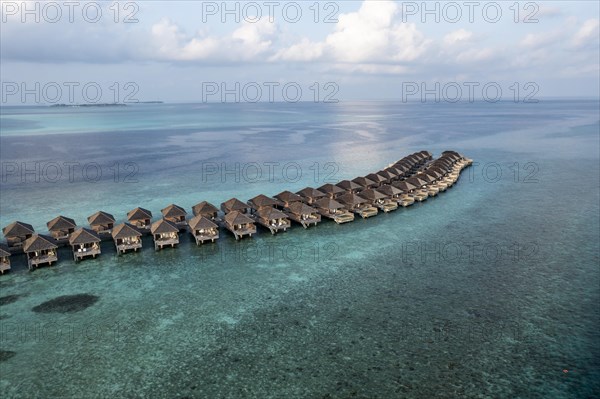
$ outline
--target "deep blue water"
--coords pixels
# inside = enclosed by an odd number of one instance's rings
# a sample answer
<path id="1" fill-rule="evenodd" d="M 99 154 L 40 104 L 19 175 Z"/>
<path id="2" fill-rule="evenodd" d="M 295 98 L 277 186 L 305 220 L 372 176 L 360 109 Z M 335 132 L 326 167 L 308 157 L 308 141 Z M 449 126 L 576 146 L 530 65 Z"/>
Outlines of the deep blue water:
<path id="1" fill-rule="evenodd" d="M 148 239 L 140 253 L 117 257 L 108 241 L 100 258 L 75 264 L 65 248 L 57 266 L 27 272 L 22 258 L 14 256 L 12 272 L 1 277 L 0 338 L 1 359 L 0 388 L 3 397 L 365 397 L 523 397 L 586 398 L 600 395 L 599 153 L 600 118 L 597 101 L 543 101 L 536 104 L 495 103 L 434 104 L 379 102 L 324 104 L 180 104 L 142 105 L 119 108 L 2 108 L 0 123 L 0 226 L 21 219 L 43 233 L 47 221 L 62 213 L 85 225 L 87 216 L 102 208 L 124 221 L 126 211 L 140 205 L 160 216 L 160 209 L 173 202 L 187 209 L 203 199 L 217 204 L 235 195 L 244 201 L 260 193 L 269 195 L 368 174 L 412 152 L 426 148 L 437 156 L 445 149 L 454 149 L 477 161 L 451 190 L 416 206 L 342 226 L 326 222 L 307 231 L 297 226 L 275 237 L 261 230 L 256 237 L 238 243 L 223 230 L 218 243 L 197 248 L 185 236 L 178 248 L 155 253 Z M 37 313 L 32 308 L 55 297 L 76 294 L 96 295 L 99 301 L 79 312 Z"/>

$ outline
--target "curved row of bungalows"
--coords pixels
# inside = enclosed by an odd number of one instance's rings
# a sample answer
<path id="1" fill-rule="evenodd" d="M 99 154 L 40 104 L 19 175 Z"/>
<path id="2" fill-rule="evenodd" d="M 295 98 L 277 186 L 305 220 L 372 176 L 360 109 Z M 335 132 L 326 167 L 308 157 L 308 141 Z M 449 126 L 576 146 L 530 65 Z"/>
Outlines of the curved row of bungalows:
<path id="1" fill-rule="evenodd" d="M 4 274 L 5 271 L 9 271 L 11 269 L 10 258 L 11 253 L 10 252 L 8 247 L 3 245 L 4 244 L 0 244 L 0 274 Z"/>
<path id="2" fill-rule="evenodd" d="M 325 197 L 318 199 L 314 201 L 313 205 L 317 211 L 323 216 L 333 220 L 337 223 L 341 224 L 354 221 L 354 214 L 348 211 L 344 205 L 337 201 L 326 196 Z"/>
<path id="3" fill-rule="evenodd" d="M 175 223 L 169 220 L 163 218 L 151 224 L 151 233 L 153 237 L 155 250 L 160 250 L 167 246 L 174 247 L 179 244 L 179 233 L 180 227 Z"/>
<path id="4" fill-rule="evenodd" d="M 209 218 L 200 214 L 198 214 L 188 221 L 188 230 L 195 240 L 197 245 L 203 244 L 205 241 L 209 241 L 213 242 L 219 238 L 219 234 L 218 225 L 213 221 L 217 218 Z"/>

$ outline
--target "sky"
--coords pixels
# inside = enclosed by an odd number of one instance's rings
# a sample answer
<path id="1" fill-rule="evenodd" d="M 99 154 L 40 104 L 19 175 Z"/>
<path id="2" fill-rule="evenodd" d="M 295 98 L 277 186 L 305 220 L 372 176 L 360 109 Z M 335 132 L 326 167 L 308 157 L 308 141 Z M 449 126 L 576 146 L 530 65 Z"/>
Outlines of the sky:
<path id="1" fill-rule="evenodd" d="M 1 105 L 141 101 L 191 102 L 212 101 L 326 101 L 406 99 L 451 101 L 477 98 L 522 101 L 554 97 L 598 97 L 600 89 L 599 1 L 503 1 L 439 2 L 370 0 L 364 1 L 258 1 L 254 2 L 190 1 L 54 1 L 45 2 L 1 0 L 0 51 Z"/>

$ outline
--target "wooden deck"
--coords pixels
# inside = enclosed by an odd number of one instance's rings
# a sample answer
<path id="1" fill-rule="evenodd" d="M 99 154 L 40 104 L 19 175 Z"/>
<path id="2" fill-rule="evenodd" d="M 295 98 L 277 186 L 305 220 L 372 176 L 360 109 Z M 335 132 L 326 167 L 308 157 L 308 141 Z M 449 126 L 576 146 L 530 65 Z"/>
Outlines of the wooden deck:
<path id="1" fill-rule="evenodd" d="M 289 212 L 285 212 L 288 217 L 292 220 L 302 225 L 305 229 L 311 226 L 312 225 L 316 226 L 317 224 L 321 222 L 321 215 L 319 214 L 310 217 L 304 218 L 300 215 L 295 214 L 288 211 Z"/>
<path id="2" fill-rule="evenodd" d="M 249 227 L 245 228 L 239 228 L 237 229 L 227 223 L 224 223 L 224 227 L 228 230 L 233 233 L 237 241 L 238 240 L 243 238 L 246 236 L 252 237 L 253 236 L 251 235 L 256 233 L 256 226 Z"/>
<path id="3" fill-rule="evenodd" d="M 137 252 L 137 250 L 142 248 L 142 244 L 141 239 L 139 242 L 131 243 L 117 244 L 115 243 L 117 254 L 120 255 L 133 250 L 135 252 Z"/>
<path id="4" fill-rule="evenodd" d="M 54 253 L 52 254 L 48 254 L 37 256 L 32 257 L 28 257 L 28 267 L 30 270 L 44 264 L 47 264 L 51 266 L 53 262 L 57 262 L 58 258 L 56 254 Z"/>
<path id="5" fill-rule="evenodd" d="M 216 232 L 210 233 L 201 233 L 197 234 L 191 233 L 193 236 L 197 245 L 203 244 L 204 242 L 209 241 L 213 242 L 219 238 L 219 233 L 217 230 Z"/>
<path id="6" fill-rule="evenodd" d="M 277 233 L 282 230 L 285 232 L 289 228 L 291 227 L 291 223 L 289 221 L 282 223 L 275 223 L 272 221 L 267 220 L 260 218 L 256 217 L 258 218 L 255 218 L 256 222 L 262 226 L 270 230 L 271 234 L 273 235 Z"/>
<path id="7" fill-rule="evenodd" d="M 97 247 L 83 248 L 84 249 L 79 248 L 75 250 L 74 248 L 73 253 L 73 257 L 76 262 L 80 260 L 82 260 L 88 257 L 92 257 L 94 258 L 102 253 L 99 246 L 95 246 Z"/>
<path id="8" fill-rule="evenodd" d="M 375 216 L 378 214 L 378 210 L 376 207 L 370 206 L 366 206 L 362 207 L 353 209 L 353 212 L 359 215 L 364 219 Z"/>
<path id="9" fill-rule="evenodd" d="M 11 268 L 10 261 L 7 259 L 2 258 L 0 261 L 0 273 L 3 274 L 4 274 L 5 271 L 9 271 Z"/>
<path id="10" fill-rule="evenodd" d="M 326 210 L 318 209 L 317 207 L 317 211 L 323 216 L 333 220 L 338 224 L 341 224 L 350 222 L 354 221 L 354 214 L 348 211 L 339 211 L 335 213 L 330 212 Z"/>
<path id="11" fill-rule="evenodd" d="M 166 238 L 154 239 L 154 243 L 155 251 L 162 250 L 165 246 L 169 246 L 174 247 L 179 244 L 179 238 L 177 237 L 175 238 Z"/>

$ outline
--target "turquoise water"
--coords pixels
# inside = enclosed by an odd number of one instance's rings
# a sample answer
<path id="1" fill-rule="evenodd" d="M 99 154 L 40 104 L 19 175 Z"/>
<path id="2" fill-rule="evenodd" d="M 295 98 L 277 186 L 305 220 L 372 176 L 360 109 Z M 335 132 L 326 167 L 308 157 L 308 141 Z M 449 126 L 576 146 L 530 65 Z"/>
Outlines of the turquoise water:
<path id="1" fill-rule="evenodd" d="M 235 195 L 244 200 L 260 193 L 269 195 L 373 172 L 413 151 L 427 149 L 436 154 L 453 148 L 478 162 L 465 171 L 455 187 L 422 204 L 342 226 L 327 222 L 306 230 L 297 226 L 275 237 L 261 229 L 254 239 L 237 242 L 224 230 L 218 243 L 196 247 L 186 235 L 178 248 L 155 253 L 147 237 L 142 252 L 117 257 L 110 242 L 103 243 L 102 257 L 74 264 L 64 248 L 57 266 L 27 272 L 23 259 L 15 258 L 12 272 L 0 277 L 1 397 L 285 397 L 330 398 L 541 397 L 576 398 L 598 396 L 600 388 L 599 298 L 599 102 L 554 101 L 535 104 L 405 104 L 401 103 L 141 105 L 115 109 L 2 108 L 0 154 L 3 165 L 0 187 L 0 225 L 19 219 L 43 232 L 46 222 L 61 213 L 84 225 L 86 216 L 102 208 L 122 221 L 127 211 L 140 205 L 157 214 L 172 201 L 188 209 L 203 199 L 217 204 Z M 64 308 L 52 313 L 35 312 L 31 309 L 58 296 L 81 294 L 97 296 L 97 301 L 71 312 Z M 52 175 L 52 164 L 77 163 L 73 177 Z M 76 171 L 95 162 L 103 174 L 99 179 Z M 24 176 L 10 167 L 25 168 L 35 171 Z"/>

